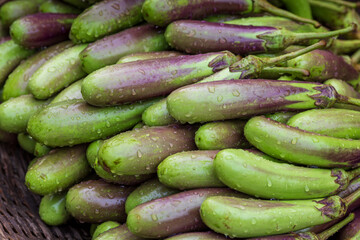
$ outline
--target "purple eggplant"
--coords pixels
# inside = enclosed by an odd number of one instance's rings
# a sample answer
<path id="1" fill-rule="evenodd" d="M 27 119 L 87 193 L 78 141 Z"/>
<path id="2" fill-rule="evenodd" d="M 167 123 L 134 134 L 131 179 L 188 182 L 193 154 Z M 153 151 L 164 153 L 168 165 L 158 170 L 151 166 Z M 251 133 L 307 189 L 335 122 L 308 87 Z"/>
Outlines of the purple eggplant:
<path id="1" fill-rule="evenodd" d="M 282 50 L 291 45 L 301 43 L 307 40 L 327 38 L 350 32 L 355 28 L 355 25 L 339 30 L 328 32 L 316 33 L 312 32 L 306 33 L 295 33 L 281 28 L 262 26 L 247 26 L 191 20 L 181 20 L 172 23 L 168 26 L 165 32 L 165 37 L 169 45 L 179 50 L 189 53 L 201 53 L 227 50 L 237 54 L 244 55 L 256 53 L 273 52 Z"/>
<path id="2" fill-rule="evenodd" d="M 37 48 L 42 47 L 49 46 L 62 41 L 68 39 L 68 35 L 73 21 L 77 15 L 73 14 L 47 13 L 38 13 L 36 14 L 30 15 L 22 18 L 16 21 L 11 25 L 10 29 L 10 33 L 15 42 L 19 44 L 28 48 Z"/>
<path id="3" fill-rule="evenodd" d="M 338 238 L 340 240 L 355 240 L 360 238 L 360 208 L 354 212 L 355 216 L 354 220 L 350 223 L 344 228 L 340 231 Z"/>
<path id="4" fill-rule="evenodd" d="M 268 12 L 274 15 L 281 16 L 301 22 L 312 24 L 316 26 L 320 26 L 319 23 L 311 19 L 303 18 L 284 10 L 276 7 L 265 0 L 223 0 L 219 1 L 207 0 L 189 0 L 185 1 L 181 0 L 146 0 L 142 7 L 142 14 L 147 22 L 160 26 L 165 26 L 174 21 L 182 19 L 201 19 L 207 16 L 218 14 L 251 14 L 263 12 Z"/>
<path id="5" fill-rule="evenodd" d="M 97 106 L 119 105 L 127 102 L 131 102 L 168 94 L 175 89 L 198 81 L 205 77 L 209 76 L 215 72 L 227 67 L 239 59 L 230 52 L 219 52 L 196 55 L 188 55 L 165 58 L 153 60 L 153 59 L 113 65 L 101 69 L 88 75 L 84 80 L 81 91 L 84 98 L 88 103 Z"/>

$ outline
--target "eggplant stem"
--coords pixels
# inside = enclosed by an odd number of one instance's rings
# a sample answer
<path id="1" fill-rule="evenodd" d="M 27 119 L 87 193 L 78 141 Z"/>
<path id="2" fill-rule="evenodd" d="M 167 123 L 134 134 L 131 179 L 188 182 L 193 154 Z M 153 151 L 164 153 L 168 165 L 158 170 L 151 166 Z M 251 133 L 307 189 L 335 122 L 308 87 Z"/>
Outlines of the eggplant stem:
<path id="1" fill-rule="evenodd" d="M 337 102 L 342 103 L 352 104 L 353 105 L 360 106 L 360 99 L 349 97 L 342 95 L 338 94 L 337 97 Z"/>
<path id="2" fill-rule="evenodd" d="M 340 222 L 334 225 L 328 229 L 324 231 L 321 233 L 317 234 L 318 239 L 321 240 L 326 240 L 332 236 L 333 235 L 350 222 L 353 221 L 354 217 L 355 217 L 354 213 L 352 213 L 347 216 L 349 217 L 347 217 Z"/>
<path id="3" fill-rule="evenodd" d="M 263 59 L 266 64 L 268 65 L 272 65 L 276 64 L 280 62 L 287 61 L 291 59 L 295 58 L 299 56 L 307 53 L 314 50 L 325 47 L 327 43 L 325 42 L 327 41 L 321 40 L 323 41 L 319 41 L 319 42 L 309 46 L 296 51 L 292 52 L 286 54 L 271 58 L 265 58 Z"/>
<path id="4" fill-rule="evenodd" d="M 322 39 L 327 38 L 334 37 L 338 35 L 345 34 L 354 31 L 357 27 L 357 25 L 353 23 L 351 26 L 341 29 L 327 32 L 315 33 L 294 33 L 294 37 L 295 36 L 293 40 L 295 44 L 296 43 L 299 42 L 303 40 L 318 39 Z"/>
<path id="5" fill-rule="evenodd" d="M 352 8 L 356 8 L 357 6 L 357 4 L 355 3 L 350 2 L 341 0 L 325 0 L 326 2 L 330 2 L 340 5 Z"/>
<path id="6" fill-rule="evenodd" d="M 346 12 L 346 8 L 342 6 L 343 7 L 340 7 L 331 3 L 327 2 L 320 1 L 316 0 L 308 0 L 310 4 L 310 5 L 323 8 L 324 9 L 326 9 L 341 13 L 345 13 Z"/>
<path id="7" fill-rule="evenodd" d="M 254 0 L 254 9 L 259 9 L 263 11 L 268 12 L 274 15 L 284 17 L 297 21 L 311 24 L 318 28 L 319 27 L 322 25 L 318 22 L 314 20 L 301 17 L 290 12 L 276 7 L 265 0 Z"/>
<path id="8" fill-rule="evenodd" d="M 357 190 L 351 194 L 344 198 L 343 197 L 344 202 L 347 207 L 354 203 L 355 202 L 360 198 L 360 189 Z"/>
<path id="9" fill-rule="evenodd" d="M 290 74 L 294 75 L 296 74 L 304 76 L 309 76 L 310 74 L 310 72 L 308 70 L 299 68 L 287 67 L 265 67 L 262 71 L 262 72 L 267 73 L 273 73 Z"/>
<path id="10" fill-rule="evenodd" d="M 354 64 L 356 64 L 360 62 L 360 49 L 358 50 L 353 54 L 351 58 L 351 62 Z"/>

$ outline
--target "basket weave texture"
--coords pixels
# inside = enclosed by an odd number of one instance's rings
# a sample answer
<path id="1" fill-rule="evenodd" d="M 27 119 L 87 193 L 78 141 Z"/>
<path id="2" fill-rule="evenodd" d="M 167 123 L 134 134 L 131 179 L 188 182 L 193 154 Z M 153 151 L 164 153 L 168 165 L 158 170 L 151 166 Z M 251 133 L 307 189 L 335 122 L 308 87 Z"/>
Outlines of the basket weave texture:
<path id="1" fill-rule="evenodd" d="M 56 240 L 83 240 L 90 239 L 88 225 L 71 222 L 66 225 L 58 227 L 51 227 L 42 222 L 38 213 L 38 209 L 41 197 L 30 192 L 24 184 L 24 179 L 28 164 L 33 157 L 26 153 L 17 146 L 0 143 L 0 230 L 0 239 L 3 240 L 7 239 L 12 240 L 29 240 L 34 239 L 39 240 L 43 239 Z"/>

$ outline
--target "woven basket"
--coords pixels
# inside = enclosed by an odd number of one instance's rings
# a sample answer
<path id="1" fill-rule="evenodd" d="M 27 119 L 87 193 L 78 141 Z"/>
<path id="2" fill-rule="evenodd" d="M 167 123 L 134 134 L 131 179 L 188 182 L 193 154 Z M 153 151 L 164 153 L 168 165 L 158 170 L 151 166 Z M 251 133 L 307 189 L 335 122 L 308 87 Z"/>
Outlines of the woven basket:
<path id="1" fill-rule="evenodd" d="M 32 157 L 17 146 L 12 146 L 0 143 L 0 204 L 0 239 L 23 240 L 35 239 L 38 240 L 44 239 L 55 240 L 73 240 L 71 239 L 79 240 L 90 239 L 89 232 L 89 225 L 72 222 L 66 225 L 58 227 L 50 227 L 41 221 L 38 213 L 38 209 L 41 197 L 30 192 L 24 184 L 24 178 L 28 164 Z"/>

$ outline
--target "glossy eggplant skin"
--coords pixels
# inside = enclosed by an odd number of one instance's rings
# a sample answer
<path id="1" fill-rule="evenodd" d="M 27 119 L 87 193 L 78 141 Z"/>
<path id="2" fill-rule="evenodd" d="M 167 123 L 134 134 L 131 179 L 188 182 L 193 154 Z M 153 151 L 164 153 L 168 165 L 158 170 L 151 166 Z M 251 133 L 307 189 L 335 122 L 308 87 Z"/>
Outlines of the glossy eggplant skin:
<path id="1" fill-rule="evenodd" d="M 66 198 L 66 208 L 73 217 L 84 222 L 95 223 L 99 223 L 107 221 L 114 221 L 123 222 L 126 220 L 125 207 L 125 203 L 127 196 L 131 193 L 134 188 L 111 184 L 101 180 L 90 180 L 88 181 L 82 182 L 72 187 L 68 192 Z"/>
<path id="2" fill-rule="evenodd" d="M 74 14 L 46 13 L 36 13 L 38 14 L 29 15 L 17 20 L 11 25 L 10 30 L 10 34 L 16 43 L 20 45 L 24 46 L 28 48 L 37 48 L 49 46 L 60 42 L 68 39 L 68 34 L 70 30 L 73 20 L 78 16 Z"/>

